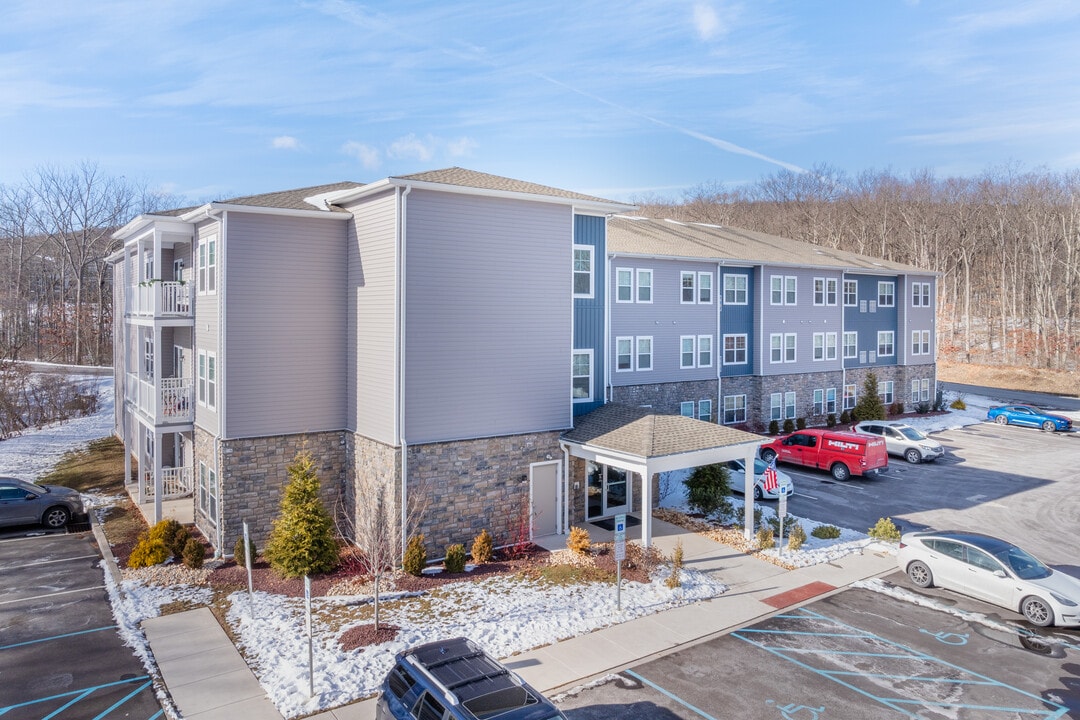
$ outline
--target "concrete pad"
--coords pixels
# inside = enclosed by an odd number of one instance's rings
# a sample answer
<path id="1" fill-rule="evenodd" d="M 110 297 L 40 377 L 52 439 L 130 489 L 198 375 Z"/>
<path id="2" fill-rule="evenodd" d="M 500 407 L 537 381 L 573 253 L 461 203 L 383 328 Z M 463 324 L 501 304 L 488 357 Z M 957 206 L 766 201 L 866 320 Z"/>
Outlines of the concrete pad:
<path id="1" fill-rule="evenodd" d="M 640 618 L 631 622 L 624 623 L 606 628 L 600 631 L 605 637 L 637 658 L 644 657 L 673 647 L 679 643 L 667 634 L 667 629 L 655 619 L 656 615 Z"/>
<path id="2" fill-rule="evenodd" d="M 260 700 L 274 710 L 274 717 L 281 718 L 266 697 L 261 687 L 254 679 L 247 668 L 213 676 L 205 676 L 200 679 L 183 683 L 172 677 L 167 668 L 162 668 L 163 677 L 175 702 L 185 718 L 218 707 L 222 707 L 246 700 Z"/>
<path id="3" fill-rule="evenodd" d="M 198 712 L 192 712 L 184 711 L 183 717 L 187 720 L 281 720 L 281 716 L 269 701 L 264 699 L 246 699 L 233 702 L 227 705 L 220 705 Z"/>
<path id="4" fill-rule="evenodd" d="M 173 688 L 201 682 L 207 678 L 245 671 L 251 673 L 249 668 L 233 646 L 226 649 L 221 648 L 214 652 L 205 652 L 175 657 L 164 662 L 168 672 L 168 687 Z M 263 689 L 255 681 L 260 693 Z M 159 665 L 163 662 L 159 659 Z"/>

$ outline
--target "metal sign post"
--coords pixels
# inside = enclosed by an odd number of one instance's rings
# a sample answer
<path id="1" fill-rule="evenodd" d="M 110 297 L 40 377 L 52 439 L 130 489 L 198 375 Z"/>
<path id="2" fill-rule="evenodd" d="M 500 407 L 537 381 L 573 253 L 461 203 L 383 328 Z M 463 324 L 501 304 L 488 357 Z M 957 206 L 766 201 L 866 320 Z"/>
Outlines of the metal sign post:
<path id="1" fill-rule="evenodd" d="M 253 600 L 253 589 L 252 566 L 253 560 L 250 549 L 249 529 L 247 521 L 243 521 L 243 533 L 244 553 L 248 584 L 249 598 Z"/>
<path id="2" fill-rule="evenodd" d="M 626 542 L 625 538 L 626 518 L 626 514 L 620 514 L 615 517 L 614 551 L 617 564 L 617 609 L 621 612 L 621 563 L 625 559 L 626 551 Z"/>
<path id="3" fill-rule="evenodd" d="M 306 575 L 304 577 L 305 601 L 306 619 L 306 627 L 308 638 L 309 681 L 309 698 L 314 698 L 314 691 L 313 687 L 314 683 L 313 646 L 312 620 L 311 601 L 311 584 L 310 577 Z"/>
<path id="4" fill-rule="evenodd" d="M 779 520 L 779 534 L 780 538 L 779 549 L 779 554 L 783 556 L 784 523 L 787 512 L 787 495 L 781 492 L 779 496 L 778 508 Z"/>

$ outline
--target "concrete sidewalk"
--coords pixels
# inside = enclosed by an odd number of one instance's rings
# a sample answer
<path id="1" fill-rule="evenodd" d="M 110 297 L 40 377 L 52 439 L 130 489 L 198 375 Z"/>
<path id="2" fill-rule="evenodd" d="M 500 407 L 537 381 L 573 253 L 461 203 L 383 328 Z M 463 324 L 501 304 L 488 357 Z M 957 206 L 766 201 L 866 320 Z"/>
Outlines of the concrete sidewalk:
<path id="1" fill-rule="evenodd" d="M 566 689 L 594 677 L 618 671 L 641 660 L 746 625 L 777 611 L 844 587 L 857 580 L 876 576 L 896 568 L 894 556 L 868 550 L 827 563 L 790 571 L 662 521 L 654 520 L 654 543 L 669 556 L 677 540 L 682 540 L 686 568 L 710 573 L 730 587 L 723 596 L 625 622 L 514 656 L 505 663 L 544 693 Z M 230 719 L 277 720 L 282 719 L 210 611 L 204 608 L 144 621 L 143 626 L 168 689 L 184 718 L 200 720 Z M 375 701 L 370 699 L 312 716 L 312 720 L 372 720 L 375 716 Z M 552 549 L 565 548 L 565 536 L 551 539 Z M 590 532 L 595 543 L 606 541 L 603 531 Z"/>

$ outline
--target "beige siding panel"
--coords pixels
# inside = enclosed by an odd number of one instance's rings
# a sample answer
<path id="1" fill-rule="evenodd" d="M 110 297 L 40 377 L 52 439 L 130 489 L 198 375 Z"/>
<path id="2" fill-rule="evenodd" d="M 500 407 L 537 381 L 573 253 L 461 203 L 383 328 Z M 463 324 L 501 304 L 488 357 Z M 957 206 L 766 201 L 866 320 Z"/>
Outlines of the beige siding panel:
<path id="1" fill-rule="evenodd" d="M 570 421 L 572 211 L 569 207 L 523 201 L 414 190 L 407 199 L 405 438 L 412 443 L 510 434 L 569 427 Z"/>
<path id="2" fill-rule="evenodd" d="M 346 390 L 345 363 L 346 309 L 345 226 L 343 221 L 230 212 L 227 218 L 227 236 L 221 255 L 225 264 L 224 272 L 219 271 L 225 294 L 225 347 L 219 357 L 221 375 L 219 391 L 224 398 L 227 427 L 223 437 L 234 438 L 338 430 L 345 426 Z"/>
<path id="3" fill-rule="evenodd" d="M 390 192 L 364 201 L 350 208 L 355 218 L 349 224 L 347 241 L 348 277 L 347 365 L 348 429 L 388 445 L 395 444 L 395 405 L 397 401 L 395 340 L 397 327 L 396 305 L 397 283 L 395 193 Z"/>

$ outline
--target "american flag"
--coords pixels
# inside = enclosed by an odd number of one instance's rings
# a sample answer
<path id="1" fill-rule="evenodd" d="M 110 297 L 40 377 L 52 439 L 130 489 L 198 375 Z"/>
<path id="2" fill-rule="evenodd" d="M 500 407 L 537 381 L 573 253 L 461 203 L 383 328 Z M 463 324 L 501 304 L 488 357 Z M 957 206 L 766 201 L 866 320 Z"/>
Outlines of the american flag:
<path id="1" fill-rule="evenodd" d="M 763 488 L 766 493 L 776 493 L 778 486 L 778 476 L 776 466 L 776 458 L 773 457 L 763 473 Z"/>

